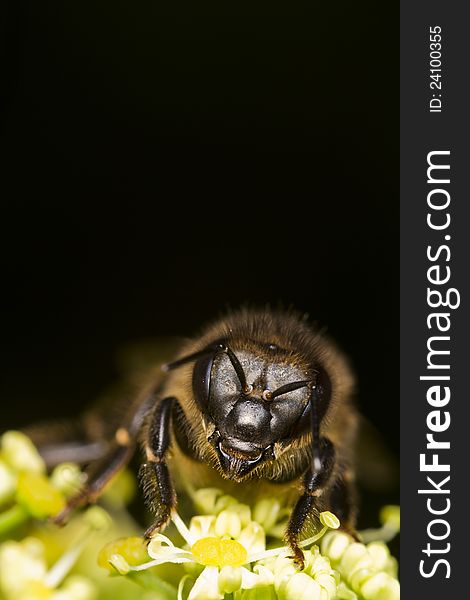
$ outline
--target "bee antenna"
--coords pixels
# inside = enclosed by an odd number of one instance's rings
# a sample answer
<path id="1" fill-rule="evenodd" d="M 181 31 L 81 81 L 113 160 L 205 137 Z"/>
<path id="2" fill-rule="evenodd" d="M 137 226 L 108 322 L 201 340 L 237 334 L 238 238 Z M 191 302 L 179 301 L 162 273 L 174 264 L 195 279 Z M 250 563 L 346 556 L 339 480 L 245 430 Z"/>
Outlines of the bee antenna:
<path id="1" fill-rule="evenodd" d="M 245 374 L 242 366 L 234 352 L 225 344 L 220 342 L 181 358 L 169 363 L 163 364 L 161 368 L 164 372 L 168 372 L 179 367 L 196 360 L 209 354 L 215 354 L 218 352 L 225 352 L 227 355 L 236 373 L 242 387 L 243 393 L 247 394 L 251 392 L 252 388 L 247 383 Z"/>
<path id="2" fill-rule="evenodd" d="M 246 395 L 252 391 L 252 387 L 247 384 L 246 377 L 242 366 L 238 359 L 232 350 L 227 346 L 225 346 L 224 349 L 239 379 L 243 391 Z"/>
<path id="3" fill-rule="evenodd" d="M 271 392 L 267 395 L 267 399 L 271 400 L 281 395 L 285 394 L 289 392 L 294 391 L 303 387 L 306 387 L 313 382 L 310 380 L 302 380 L 304 381 L 293 382 L 286 384 Z"/>

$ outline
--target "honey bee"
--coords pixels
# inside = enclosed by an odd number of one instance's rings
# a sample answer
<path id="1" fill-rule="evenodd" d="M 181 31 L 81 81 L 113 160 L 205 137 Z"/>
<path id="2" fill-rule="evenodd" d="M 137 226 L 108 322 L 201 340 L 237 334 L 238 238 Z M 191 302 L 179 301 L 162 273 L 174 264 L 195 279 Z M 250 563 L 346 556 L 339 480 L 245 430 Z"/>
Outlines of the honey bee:
<path id="1" fill-rule="evenodd" d="M 356 513 L 353 452 L 358 416 L 353 403 L 354 380 L 345 357 L 325 334 L 311 326 L 302 315 L 294 312 L 242 309 L 210 325 L 198 338 L 184 343 L 172 362 L 159 367 L 127 407 L 121 423 L 114 429 L 111 442 L 104 443 L 89 433 L 87 442 L 75 449 L 92 458 L 85 485 L 70 501 L 55 521 L 64 523 L 75 507 L 96 501 L 111 478 L 129 462 L 140 443 L 146 457 L 139 473 L 145 501 L 155 520 L 145 533 L 147 538 L 164 529 L 177 505 L 177 491 L 206 486 L 223 487 L 241 498 L 254 498 L 268 494 L 284 497 L 293 507 L 284 537 L 299 568 L 303 568 L 303 556 L 299 541 L 319 525 L 319 512 L 329 509 L 336 514 L 347 531 L 354 532 Z"/>

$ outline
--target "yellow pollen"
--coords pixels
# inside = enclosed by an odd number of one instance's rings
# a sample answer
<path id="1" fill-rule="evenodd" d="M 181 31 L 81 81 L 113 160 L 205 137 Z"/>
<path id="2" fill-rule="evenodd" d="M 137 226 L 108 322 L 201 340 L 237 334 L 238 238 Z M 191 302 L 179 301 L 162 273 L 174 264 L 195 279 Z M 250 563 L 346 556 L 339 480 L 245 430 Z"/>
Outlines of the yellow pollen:
<path id="1" fill-rule="evenodd" d="M 230 566 L 234 567 L 244 565 L 247 561 L 248 555 L 246 550 L 242 544 L 234 540 L 226 539 L 222 539 L 214 537 L 207 537 L 199 540 L 192 546 L 191 550 L 196 559 L 202 564 L 206 566 L 215 566 L 219 567 Z"/>

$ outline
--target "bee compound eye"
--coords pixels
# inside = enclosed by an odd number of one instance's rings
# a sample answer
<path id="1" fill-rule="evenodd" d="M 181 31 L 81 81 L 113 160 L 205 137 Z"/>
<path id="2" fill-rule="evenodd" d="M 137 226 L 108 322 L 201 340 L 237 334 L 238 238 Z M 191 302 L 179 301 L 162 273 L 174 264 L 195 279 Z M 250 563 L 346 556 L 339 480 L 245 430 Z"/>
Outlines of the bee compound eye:
<path id="1" fill-rule="evenodd" d="M 215 356 L 210 355 L 203 357 L 196 362 L 194 368 L 192 382 L 193 390 L 197 403 L 202 410 L 206 409 L 209 398 L 211 381 L 211 374 L 214 357 Z"/>
<path id="2" fill-rule="evenodd" d="M 244 387 L 243 393 L 246 395 L 250 395 L 253 391 L 253 385 L 249 384 L 245 384 L 247 385 Z"/>

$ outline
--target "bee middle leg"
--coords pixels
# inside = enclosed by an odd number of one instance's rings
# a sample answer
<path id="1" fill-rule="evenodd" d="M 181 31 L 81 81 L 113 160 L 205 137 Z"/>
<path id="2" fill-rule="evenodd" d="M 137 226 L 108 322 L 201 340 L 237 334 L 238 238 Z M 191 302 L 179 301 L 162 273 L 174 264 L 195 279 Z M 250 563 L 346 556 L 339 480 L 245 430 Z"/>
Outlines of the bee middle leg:
<path id="1" fill-rule="evenodd" d="M 21 430 L 30 438 L 43 460 L 48 470 L 52 469 L 63 462 L 72 462 L 83 465 L 99 459 L 105 455 L 109 447 L 109 441 L 104 438 L 99 438 L 89 435 L 83 418 L 71 420 L 56 420 L 52 422 L 42 422 L 27 426 Z"/>
<path id="2" fill-rule="evenodd" d="M 87 478 L 82 488 L 73 496 L 69 499 L 64 509 L 51 520 L 55 523 L 63 526 L 68 520 L 72 512 L 75 508 L 96 502 L 110 480 L 129 463 L 136 449 L 138 435 L 146 416 L 155 402 L 155 395 L 152 393 L 147 396 L 143 402 L 139 401 L 132 405 L 128 415 L 122 426 L 117 429 L 113 439 L 109 444 L 107 451 L 101 458 L 92 462 L 86 472 Z"/>
<path id="3" fill-rule="evenodd" d="M 299 538 L 306 529 L 319 530 L 322 526 L 319 517 L 320 513 L 325 507 L 324 496 L 330 488 L 332 483 L 332 477 L 336 463 L 336 458 L 334 446 L 327 438 L 322 438 L 319 444 L 321 467 L 316 469 L 314 462 L 306 473 L 303 482 L 304 492 L 297 501 L 289 520 L 285 536 L 285 540 L 293 552 L 292 558 L 301 570 L 304 568 L 304 556 L 299 544 Z"/>

